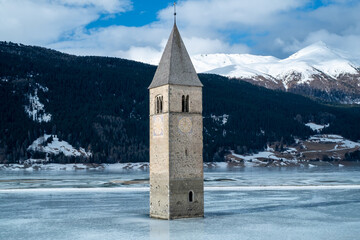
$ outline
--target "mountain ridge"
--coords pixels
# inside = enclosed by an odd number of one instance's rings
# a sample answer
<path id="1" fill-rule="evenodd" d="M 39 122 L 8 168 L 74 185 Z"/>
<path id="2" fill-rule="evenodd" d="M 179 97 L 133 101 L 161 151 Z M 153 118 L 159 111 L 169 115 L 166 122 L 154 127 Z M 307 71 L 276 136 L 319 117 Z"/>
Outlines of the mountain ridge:
<path id="1" fill-rule="evenodd" d="M 348 104 L 349 103 L 360 104 L 360 70 L 359 65 L 352 60 L 346 53 L 339 50 L 330 49 L 325 43 L 321 42 L 316 43 L 304 48 L 284 59 L 280 59 L 270 56 L 261 56 L 246 54 L 217 54 L 197 55 L 192 57 L 196 69 L 200 72 L 218 74 L 227 77 L 241 79 L 257 85 L 272 89 L 278 89 L 317 98 L 323 101 L 335 102 Z"/>

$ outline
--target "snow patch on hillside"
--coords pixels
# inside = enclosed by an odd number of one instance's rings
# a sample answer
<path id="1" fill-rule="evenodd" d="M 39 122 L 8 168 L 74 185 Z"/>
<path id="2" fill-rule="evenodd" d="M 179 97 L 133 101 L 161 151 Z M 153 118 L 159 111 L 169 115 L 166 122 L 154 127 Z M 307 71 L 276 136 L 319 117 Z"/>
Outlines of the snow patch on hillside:
<path id="1" fill-rule="evenodd" d="M 258 56 L 247 54 L 217 54 L 197 55 L 192 57 L 193 62 L 195 67 L 198 72 L 219 74 L 227 77 L 244 78 L 254 78 L 257 76 L 262 76 L 268 79 L 273 79 L 279 81 L 283 81 L 286 89 L 288 84 L 296 75 L 299 79 L 298 84 L 306 83 L 313 80 L 313 75 L 318 75 L 325 74 L 335 79 L 339 76 L 345 74 L 357 74 L 356 64 L 351 61 L 346 55 L 338 50 L 329 49 L 324 42 L 318 42 L 299 51 L 285 59 L 280 59 L 270 56 Z"/>
<path id="2" fill-rule="evenodd" d="M 8 78 L 4 77 L 1 77 L 0 80 L 2 82 L 8 82 L 9 81 Z"/>
<path id="3" fill-rule="evenodd" d="M 318 132 L 318 133 L 320 132 L 325 128 L 329 127 L 329 124 L 323 125 L 313 123 L 309 122 L 311 123 L 304 124 L 313 130 L 314 131 Z"/>
<path id="4" fill-rule="evenodd" d="M 43 92 L 47 92 L 48 88 L 36 83 L 36 87 L 34 91 L 34 94 L 29 93 L 26 97 L 28 98 L 29 103 L 30 104 L 25 106 L 25 111 L 32 120 L 40 123 L 43 122 L 50 122 L 52 117 L 53 116 L 49 113 L 45 112 L 44 104 L 40 102 L 40 100 L 38 96 L 38 89 L 42 90 Z"/>
<path id="5" fill-rule="evenodd" d="M 315 135 L 309 138 L 309 141 L 315 142 L 330 143 L 337 143 L 337 144 L 333 150 L 345 149 L 349 149 L 353 148 L 360 147 L 360 143 L 345 139 L 345 138 L 339 135 L 332 134 L 329 134 L 325 135 Z"/>
<path id="6" fill-rule="evenodd" d="M 225 114 L 218 116 L 211 114 L 211 117 L 213 120 L 221 125 L 225 125 L 227 123 L 229 115 Z"/>
<path id="7" fill-rule="evenodd" d="M 33 142 L 27 149 L 29 151 L 34 151 L 57 155 L 61 153 L 62 153 L 66 156 L 70 157 L 71 156 L 80 157 L 80 156 L 88 158 L 93 154 L 89 150 L 88 152 L 83 148 L 76 149 L 71 145 L 68 142 L 59 140 L 57 136 L 56 135 L 52 135 L 44 134 L 44 136 L 40 137 Z M 52 137 L 52 142 L 48 141 L 50 137 Z"/>
<path id="8" fill-rule="evenodd" d="M 48 92 L 50 90 L 46 87 L 45 87 L 38 83 L 36 83 L 36 86 L 44 92 Z"/>

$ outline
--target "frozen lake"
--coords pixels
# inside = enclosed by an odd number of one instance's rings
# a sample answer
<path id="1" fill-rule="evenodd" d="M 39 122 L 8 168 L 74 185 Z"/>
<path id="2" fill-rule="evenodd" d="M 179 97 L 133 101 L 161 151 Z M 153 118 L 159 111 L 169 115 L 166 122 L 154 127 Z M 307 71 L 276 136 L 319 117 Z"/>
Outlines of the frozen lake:
<path id="1" fill-rule="evenodd" d="M 359 239 L 360 233 L 360 166 L 333 167 L 310 168 L 250 168 L 205 170 L 205 218 L 167 221 L 150 219 L 149 214 L 148 171 L 40 171 L 36 172 L 16 171 L 0 171 L 0 239 L 164 239 L 315 239 Z"/>

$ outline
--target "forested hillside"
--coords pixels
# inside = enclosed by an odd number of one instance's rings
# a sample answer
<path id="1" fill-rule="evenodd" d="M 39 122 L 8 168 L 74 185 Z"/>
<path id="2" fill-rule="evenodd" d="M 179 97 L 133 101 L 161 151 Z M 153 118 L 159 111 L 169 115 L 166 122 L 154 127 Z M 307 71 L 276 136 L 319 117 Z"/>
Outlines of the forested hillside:
<path id="1" fill-rule="evenodd" d="M 155 66 L 117 58 L 99 57 L 78 57 L 43 48 L 0 42 L 0 162 L 15 162 L 29 158 L 44 157 L 40 152 L 27 150 L 30 144 L 45 133 L 56 135 L 61 140 L 66 141 L 76 148 L 82 147 L 92 152 L 92 157 L 67 157 L 62 154 L 49 156 L 51 161 L 62 162 L 76 161 L 91 162 L 127 162 L 148 161 L 149 126 L 148 115 L 148 87 L 156 70 Z M 242 153 L 262 150 L 268 143 L 277 141 L 285 143 L 294 142 L 294 137 L 305 138 L 312 134 L 312 130 L 303 124 L 309 121 L 331 124 L 323 131 L 339 134 L 352 140 L 360 140 L 360 130 L 358 126 L 360 119 L 360 108 L 323 105 L 298 95 L 265 89 L 242 81 L 232 80 L 217 75 L 199 74 L 200 79 L 204 85 L 204 161 L 222 160 L 222 154 L 230 148 Z"/>

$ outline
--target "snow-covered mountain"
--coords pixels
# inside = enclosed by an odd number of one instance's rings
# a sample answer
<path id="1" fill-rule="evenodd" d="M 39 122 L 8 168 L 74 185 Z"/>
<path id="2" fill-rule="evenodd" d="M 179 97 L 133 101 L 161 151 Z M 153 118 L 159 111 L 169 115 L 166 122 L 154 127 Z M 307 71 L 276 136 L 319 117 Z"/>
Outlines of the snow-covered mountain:
<path id="1" fill-rule="evenodd" d="M 195 67 L 198 72 L 218 74 L 232 78 L 240 78 L 252 83 L 273 89 L 279 89 L 309 95 L 313 97 L 319 97 L 324 100 L 347 103 L 360 103 L 360 64 L 352 59 L 347 53 L 327 47 L 325 43 L 318 42 L 297 52 L 285 59 L 280 59 L 270 56 L 259 56 L 247 54 L 217 54 L 197 55 L 192 58 Z"/>

